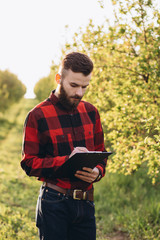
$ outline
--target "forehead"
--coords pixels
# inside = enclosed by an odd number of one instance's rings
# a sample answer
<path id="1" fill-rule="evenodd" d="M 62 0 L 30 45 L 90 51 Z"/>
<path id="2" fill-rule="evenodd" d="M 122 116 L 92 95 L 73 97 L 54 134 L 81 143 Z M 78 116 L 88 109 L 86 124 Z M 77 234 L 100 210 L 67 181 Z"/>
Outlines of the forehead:
<path id="1" fill-rule="evenodd" d="M 68 71 L 67 69 L 67 73 L 65 77 L 64 76 L 64 81 L 68 82 L 69 83 L 74 83 L 81 86 L 86 85 L 88 85 L 91 78 L 91 72 L 90 74 L 86 76 L 81 73 L 76 73 L 69 69 Z"/>

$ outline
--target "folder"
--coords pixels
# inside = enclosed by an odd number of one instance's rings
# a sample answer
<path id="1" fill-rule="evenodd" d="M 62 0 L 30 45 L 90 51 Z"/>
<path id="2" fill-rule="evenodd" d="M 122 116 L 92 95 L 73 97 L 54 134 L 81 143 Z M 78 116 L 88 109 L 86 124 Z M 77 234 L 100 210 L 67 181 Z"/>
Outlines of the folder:
<path id="1" fill-rule="evenodd" d="M 61 167 L 60 166 L 56 172 L 56 177 L 59 178 L 71 178 L 69 179 L 75 178 L 74 175 L 75 174 L 77 170 L 82 170 L 83 167 L 93 168 L 97 166 L 99 164 L 103 164 L 105 159 L 105 158 L 109 158 L 107 157 L 113 153 L 111 152 L 103 152 L 95 151 L 92 151 L 88 152 L 82 152 L 74 154 L 71 158 L 69 158 Z"/>

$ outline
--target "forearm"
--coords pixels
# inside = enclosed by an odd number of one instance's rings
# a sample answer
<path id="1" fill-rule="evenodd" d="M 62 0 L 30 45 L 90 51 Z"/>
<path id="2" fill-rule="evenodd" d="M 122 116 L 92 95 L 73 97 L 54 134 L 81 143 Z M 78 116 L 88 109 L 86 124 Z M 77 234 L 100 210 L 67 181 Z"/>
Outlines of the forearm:
<path id="1" fill-rule="evenodd" d="M 104 143 L 104 135 L 101 123 L 99 114 L 97 112 L 97 117 L 96 121 L 95 132 L 94 140 L 95 146 L 95 151 L 100 151 L 104 152 L 106 151 Z M 97 180 L 94 181 L 99 181 L 103 176 L 104 178 L 105 173 L 105 169 L 107 164 L 107 158 L 105 158 L 103 162 L 100 164 L 96 166 L 98 168 L 99 172 L 99 176 Z"/>
<path id="2" fill-rule="evenodd" d="M 21 164 L 22 169 L 25 171 L 28 176 L 33 176 L 43 178 L 47 178 L 51 179 L 55 177 L 55 173 L 58 168 L 70 157 L 66 156 L 61 156 L 53 157 L 49 156 L 44 158 L 39 158 L 38 156 L 28 155 L 30 154 L 25 154 L 22 159 Z"/>

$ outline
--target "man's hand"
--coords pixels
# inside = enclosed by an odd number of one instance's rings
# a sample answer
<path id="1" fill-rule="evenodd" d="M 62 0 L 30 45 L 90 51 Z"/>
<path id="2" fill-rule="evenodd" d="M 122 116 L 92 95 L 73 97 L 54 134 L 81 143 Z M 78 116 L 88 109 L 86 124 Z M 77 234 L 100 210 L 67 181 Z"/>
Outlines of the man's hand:
<path id="1" fill-rule="evenodd" d="M 70 155 L 69 158 L 73 156 L 74 154 L 82 152 L 89 152 L 87 148 L 83 147 L 78 147 L 74 148 L 74 149 Z"/>
<path id="2" fill-rule="evenodd" d="M 96 181 L 95 180 L 99 175 L 99 169 L 95 167 L 94 169 L 89 168 L 85 167 L 83 167 L 83 170 L 79 171 L 81 170 L 76 171 L 75 176 L 76 177 L 86 182 L 90 182 L 89 183 Z M 74 149 L 70 155 L 69 158 L 73 156 L 75 154 L 81 152 L 89 152 L 87 148 L 83 147 L 78 147 L 74 148 Z"/>
<path id="3" fill-rule="evenodd" d="M 85 171 L 79 171 L 81 170 L 76 171 L 75 177 L 76 177 L 86 182 L 90 183 L 94 182 L 99 175 L 99 169 L 95 167 L 94 169 L 89 168 L 85 167 L 83 167 L 83 170 Z"/>

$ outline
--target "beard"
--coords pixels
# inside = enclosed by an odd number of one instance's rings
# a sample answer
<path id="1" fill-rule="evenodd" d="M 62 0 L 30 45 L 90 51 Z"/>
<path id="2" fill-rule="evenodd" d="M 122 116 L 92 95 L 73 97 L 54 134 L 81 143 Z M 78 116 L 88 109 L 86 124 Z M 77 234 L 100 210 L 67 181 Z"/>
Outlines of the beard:
<path id="1" fill-rule="evenodd" d="M 74 111 L 76 109 L 82 98 L 77 95 L 76 95 L 69 97 L 63 86 L 63 83 L 61 83 L 59 95 L 59 100 L 60 102 L 67 111 Z M 71 100 L 73 99 L 76 100 L 72 102 Z"/>

